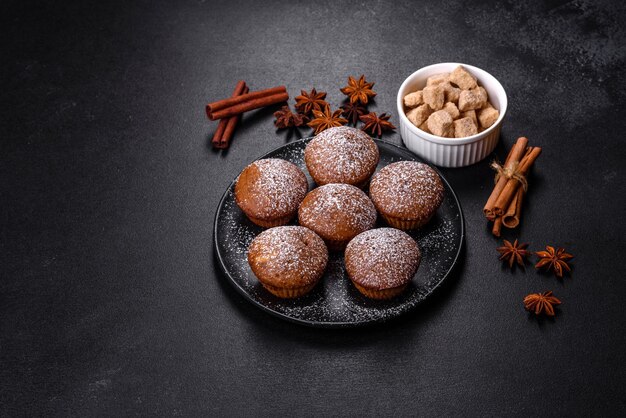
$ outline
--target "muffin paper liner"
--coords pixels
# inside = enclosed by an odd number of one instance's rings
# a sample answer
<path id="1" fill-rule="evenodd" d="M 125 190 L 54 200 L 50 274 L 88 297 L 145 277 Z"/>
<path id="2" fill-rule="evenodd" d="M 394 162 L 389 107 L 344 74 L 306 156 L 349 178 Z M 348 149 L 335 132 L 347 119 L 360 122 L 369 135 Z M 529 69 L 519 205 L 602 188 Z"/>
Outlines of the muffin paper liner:
<path id="1" fill-rule="evenodd" d="M 301 287 L 295 288 L 282 288 L 263 283 L 261 282 L 262 286 L 271 293 L 278 297 L 283 298 L 296 298 L 304 295 L 311 291 L 315 287 L 318 282 L 315 282 L 309 285 Z"/>
<path id="2" fill-rule="evenodd" d="M 402 293 L 406 288 L 408 284 L 407 284 L 392 288 L 379 290 L 373 289 L 369 289 L 362 286 L 353 281 L 352 282 L 355 287 L 365 296 L 372 299 L 385 300 L 390 299 Z"/>
<path id="3" fill-rule="evenodd" d="M 268 228 L 285 225 L 292 219 L 294 215 L 287 216 L 279 218 L 272 220 L 264 220 L 252 217 L 246 214 L 249 220 L 255 224 L 262 227 Z"/>
<path id="4" fill-rule="evenodd" d="M 334 251 L 341 251 L 345 250 L 346 247 L 350 240 L 334 240 L 324 239 L 325 242 L 329 250 Z"/>
<path id="5" fill-rule="evenodd" d="M 427 223 L 419 220 L 404 220 L 400 218 L 391 217 L 387 215 L 381 214 L 382 218 L 391 226 L 398 229 L 405 230 L 409 230 L 418 228 Z"/>

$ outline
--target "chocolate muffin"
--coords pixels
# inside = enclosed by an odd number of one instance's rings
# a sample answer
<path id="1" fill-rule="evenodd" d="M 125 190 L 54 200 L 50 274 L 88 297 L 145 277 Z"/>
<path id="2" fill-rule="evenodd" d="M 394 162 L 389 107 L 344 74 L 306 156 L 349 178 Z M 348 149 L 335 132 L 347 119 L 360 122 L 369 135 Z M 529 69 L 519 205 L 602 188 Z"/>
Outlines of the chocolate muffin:
<path id="1" fill-rule="evenodd" d="M 346 270 L 355 287 L 365 296 L 374 299 L 391 299 L 404 291 L 416 272 L 421 260 L 421 254 L 417 243 L 406 233 L 394 228 L 378 228 L 361 233 L 349 242 L 345 252 L 345 260 Z"/>
<path id="2" fill-rule="evenodd" d="M 293 298 L 301 296 L 312 290 L 322 277 L 328 261 L 328 251 L 322 239 L 312 231 L 306 228 L 298 226 L 282 226 L 265 230 L 254 239 L 248 248 L 248 259 L 249 265 L 263 287 L 276 296 L 283 298 Z"/>
<path id="3" fill-rule="evenodd" d="M 343 250 L 349 241 L 358 234 L 372 228 L 375 224 L 377 215 L 374 205 L 363 191 L 354 186 L 346 184 L 329 184 L 317 188 L 308 193 L 300 206 L 298 213 L 299 223 L 317 233 L 326 243 L 329 249 L 338 251 Z"/>
<path id="4" fill-rule="evenodd" d="M 401 161 L 387 165 L 372 178 L 370 185 L 370 197 L 381 215 L 390 226 L 404 230 L 418 228 L 426 224 L 432 217 L 443 201 L 444 191 L 443 184 L 438 174 L 428 165 L 413 161 Z"/>
<path id="5" fill-rule="evenodd" d="M 238 177 L 235 187 L 235 201 L 240 208 L 253 223 L 263 227 L 272 227 L 287 224 L 295 215 L 299 206 L 308 191 L 308 184 L 305 174 L 293 163 L 280 159 L 262 159 L 254 162 L 246 167 Z"/>
<path id="6" fill-rule="evenodd" d="M 334 183 L 342 183 L 354 185 L 358 187 L 363 188 L 375 170 L 379 160 L 379 151 L 374 141 L 362 131 L 351 127 L 342 126 L 328 129 L 320 133 L 307 144 L 304 155 L 307 168 L 314 181 L 319 185 Z"/>

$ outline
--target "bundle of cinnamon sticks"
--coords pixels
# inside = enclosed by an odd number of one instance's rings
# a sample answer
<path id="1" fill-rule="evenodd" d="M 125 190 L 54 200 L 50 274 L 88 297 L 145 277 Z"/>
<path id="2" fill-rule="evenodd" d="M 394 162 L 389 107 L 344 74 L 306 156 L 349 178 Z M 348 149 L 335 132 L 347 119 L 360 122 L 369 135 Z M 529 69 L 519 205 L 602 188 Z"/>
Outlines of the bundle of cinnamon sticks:
<path id="1" fill-rule="evenodd" d="M 520 137 L 511 149 L 503 166 L 495 162 L 491 165 L 496 171 L 495 186 L 483 210 L 484 214 L 488 220 L 494 222 L 492 230 L 493 235 L 500 237 L 502 225 L 508 228 L 514 228 L 518 226 L 520 221 L 522 203 L 527 189 L 527 176 L 532 166 L 541 153 L 541 147 L 529 147 L 527 137 Z"/>
<path id="2" fill-rule="evenodd" d="M 231 98 L 226 99 L 207 104 L 206 109 L 207 117 L 211 120 L 220 120 L 217 128 L 212 139 L 212 144 L 214 148 L 224 149 L 228 147 L 241 114 L 248 111 L 268 106 L 289 100 L 289 96 L 284 85 L 254 92 L 250 92 L 244 81 L 238 81 Z"/>

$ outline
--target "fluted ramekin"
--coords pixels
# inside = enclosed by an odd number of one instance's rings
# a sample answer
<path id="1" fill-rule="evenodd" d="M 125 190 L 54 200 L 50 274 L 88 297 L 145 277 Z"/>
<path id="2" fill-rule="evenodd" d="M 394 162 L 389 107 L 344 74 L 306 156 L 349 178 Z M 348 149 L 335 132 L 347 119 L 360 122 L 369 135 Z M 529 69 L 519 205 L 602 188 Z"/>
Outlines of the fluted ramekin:
<path id="1" fill-rule="evenodd" d="M 399 115 L 400 133 L 406 147 L 419 156 L 438 166 L 445 167 L 463 167 L 479 162 L 492 152 L 496 146 L 499 139 L 502 124 L 507 108 L 507 97 L 504 89 L 497 79 L 482 69 L 470 65 L 458 63 L 439 63 L 422 68 L 412 74 L 402 83 L 397 96 L 397 108 Z M 478 79 L 478 84 L 484 87 L 488 94 L 490 103 L 500 112 L 497 120 L 491 127 L 475 135 L 463 138 L 446 138 L 433 135 L 425 132 L 413 125 L 407 118 L 403 101 L 404 95 L 425 88 L 427 78 L 433 75 L 451 71 L 455 69 L 460 64 Z"/>

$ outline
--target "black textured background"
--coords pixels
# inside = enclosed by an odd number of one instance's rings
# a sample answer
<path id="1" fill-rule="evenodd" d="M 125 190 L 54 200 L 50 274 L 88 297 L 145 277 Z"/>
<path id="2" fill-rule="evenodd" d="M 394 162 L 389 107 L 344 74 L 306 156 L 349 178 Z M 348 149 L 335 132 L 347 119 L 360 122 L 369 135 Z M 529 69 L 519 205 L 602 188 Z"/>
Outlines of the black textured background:
<path id="1" fill-rule="evenodd" d="M 1 80 L 0 113 L 0 415 L 95 415 L 385 415 L 620 415 L 626 413 L 624 305 L 626 278 L 624 266 L 625 51 L 624 5 L 616 1 L 470 3 L 459 0 L 423 2 L 204 2 L 200 1 L 82 2 L 9 1 L 3 2 L 0 18 Z M 272 126 L 271 108 L 246 115 L 229 152 L 213 152 L 209 143 L 215 124 L 205 120 L 204 104 L 230 95 L 236 80 L 245 79 L 253 89 L 285 84 L 293 98 L 304 87 L 328 91 L 332 106 L 338 106 L 346 76 L 364 74 L 377 84 L 376 110 L 392 112 L 396 124 L 395 96 L 403 79 L 421 66 L 444 61 L 466 62 L 489 71 L 505 85 L 510 105 L 497 155 L 502 159 L 517 136 L 524 135 L 545 149 L 534 170 L 522 228 L 506 235 L 519 236 L 536 250 L 547 244 L 563 246 L 575 255 L 573 276 L 560 281 L 529 268 L 511 273 L 501 267 L 481 209 L 489 193 L 492 175 L 487 160 L 468 168 L 443 170 L 462 201 L 468 229 L 464 261 L 448 285 L 415 312 L 386 326 L 341 332 L 308 329 L 272 318 L 243 300 L 221 277 L 214 261 L 211 241 L 214 210 L 223 191 L 248 161 L 290 140 Z M 555 320 L 537 320 L 524 312 L 521 301 L 527 293 L 551 289 L 564 301 Z M 400 145 L 398 133 L 386 138 Z"/>

